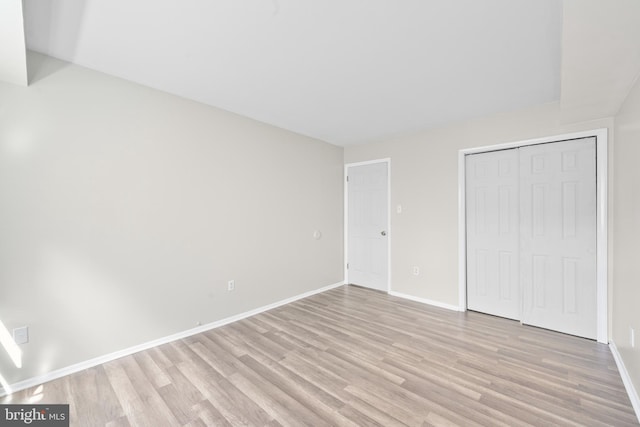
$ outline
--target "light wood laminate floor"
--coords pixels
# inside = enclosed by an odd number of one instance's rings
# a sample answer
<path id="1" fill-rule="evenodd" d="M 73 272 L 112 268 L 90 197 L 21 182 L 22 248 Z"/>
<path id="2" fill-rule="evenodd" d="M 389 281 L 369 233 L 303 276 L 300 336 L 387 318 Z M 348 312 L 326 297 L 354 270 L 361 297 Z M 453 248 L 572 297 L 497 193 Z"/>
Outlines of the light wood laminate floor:
<path id="1" fill-rule="evenodd" d="M 13 395 L 12 402 L 70 403 L 72 426 L 227 426 L 250 425 L 285 426 L 452 426 L 557 426 L 630 426 L 638 424 L 609 348 L 592 341 L 525 326 L 517 322 L 472 312 L 459 313 L 431 307 L 354 286 L 344 286 L 210 331 L 113 361 Z"/>

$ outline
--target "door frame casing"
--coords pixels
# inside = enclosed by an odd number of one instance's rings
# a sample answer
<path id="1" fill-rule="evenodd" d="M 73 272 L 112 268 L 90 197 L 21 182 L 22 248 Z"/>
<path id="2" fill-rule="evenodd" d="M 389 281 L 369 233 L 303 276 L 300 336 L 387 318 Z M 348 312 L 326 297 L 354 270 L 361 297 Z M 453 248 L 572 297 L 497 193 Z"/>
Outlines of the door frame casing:
<path id="1" fill-rule="evenodd" d="M 349 168 L 352 167 L 362 166 L 380 163 L 387 163 L 387 223 L 386 227 L 387 233 L 387 280 L 386 293 L 391 292 L 391 240 L 392 236 L 391 229 L 391 213 L 390 209 L 391 203 L 391 158 L 383 158 L 374 160 L 344 164 L 344 254 L 344 283 L 349 285 L 348 257 L 349 253 L 348 251 L 349 229 L 348 225 L 349 213 L 349 199 L 348 182 L 347 180 Z"/>
<path id="2" fill-rule="evenodd" d="M 608 198 L 608 128 L 598 129 L 501 144 L 458 150 L 458 219 L 459 311 L 467 311 L 466 237 L 466 174 L 465 159 L 466 155 L 547 143 L 559 142 L 566 140 L 594 137 L 596 138 L 596 196 L 597 200 L 596 229 L 596 257 L 597 333 L 597 342 L 608 344 Z"/>

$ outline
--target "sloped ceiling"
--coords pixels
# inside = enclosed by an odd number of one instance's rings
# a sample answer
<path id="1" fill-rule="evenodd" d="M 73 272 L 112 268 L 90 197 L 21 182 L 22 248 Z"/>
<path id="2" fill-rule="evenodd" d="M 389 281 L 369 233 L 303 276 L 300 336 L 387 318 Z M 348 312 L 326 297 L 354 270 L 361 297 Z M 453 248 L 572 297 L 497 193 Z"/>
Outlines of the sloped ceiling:
<path id="1" fill-rule="evenodd" d="M 556 0 L 334 0 L 313 1 L 309 0 L 25 0 L 27 45 L 30 49 L 214 106 L 339 145 L 360 143 L 469 118 L 559 99 L 562 4 Z"/>
<path id="2" fill-rule="evenodd" d="M 23 0 L 27 48 L 339 145 L 359 144 L 481 116 L 559 100 L 565 122 L 615 115 L 640 70 L 640 0 L 407 0 L 243 0 L 54 0 Z"/>
<path id="3" fill-rule="evenodd" d="M 586 120 L 612 116 L 616 114 L 637 78 L 640 71 L 640 0 L 619 0 L 611 1 L 589 0 L 564 0 L 563 48 L 561 76 L 561 107 L 564 121 Z"/>

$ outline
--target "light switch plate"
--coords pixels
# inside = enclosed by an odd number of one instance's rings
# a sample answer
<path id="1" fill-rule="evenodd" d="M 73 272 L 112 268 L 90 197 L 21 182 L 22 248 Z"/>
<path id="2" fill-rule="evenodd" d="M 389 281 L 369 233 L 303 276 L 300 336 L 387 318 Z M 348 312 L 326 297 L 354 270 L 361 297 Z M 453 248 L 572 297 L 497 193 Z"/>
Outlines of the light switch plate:
<path id="1" fill-rule="evenodd" d="M 13 338 L 15 343 L 19 345 L 21 344 L 25 344 L 29 342 L 29 337 L 28 328 L 29 327 L 26 326 L 22 327 L 13 329 Z"/>

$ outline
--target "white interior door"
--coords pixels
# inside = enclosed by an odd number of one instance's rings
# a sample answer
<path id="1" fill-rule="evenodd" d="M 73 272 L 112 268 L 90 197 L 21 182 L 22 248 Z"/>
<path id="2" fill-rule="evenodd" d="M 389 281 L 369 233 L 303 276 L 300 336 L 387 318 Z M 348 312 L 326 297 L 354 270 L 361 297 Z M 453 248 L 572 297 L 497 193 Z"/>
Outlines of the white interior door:
<path id="1" fill-rule="evenodd" d="M 349 166 L 347 170 L 348 182 L 348 238 L 347 242 L 348 252 L 348 282 L 354 284 L 380 290 L 388 291 L 388 165 L 386 161 L 363 165 Z"/>
<path id="2" fill-rule="evenodd" d="M 523 323 L 595 339 L 597 331 L 596 260 L 596 138 L 580 139 L 520 148 L 520 228 L 521 248 L 520 261 L 521 281 L 523 289 Z"/>
<path id="3" fill-rule="evenodd" d="M 466 156 L 467 263 L 467 303 L 469 309 L 513 319 L 520 320 L 521 308 L 521 300 L 519 278 L 519 225 L 518 214 L 519 204 L 518 193 L 519 189 L 518 154 L 517 148 Z"/>
<path id="4" fill-rule="evenodd" d="M 597 212 L 596 185 L 596 138 L 583 138 L 574 140 L 534 145 L 505 150 L 467 155 L 465 159 L 467 266 L 467 305 L 469 309 L 523 321 L 523 323 L 584 337 L 595 339 L 597 334 L 596 218 Z"/>

